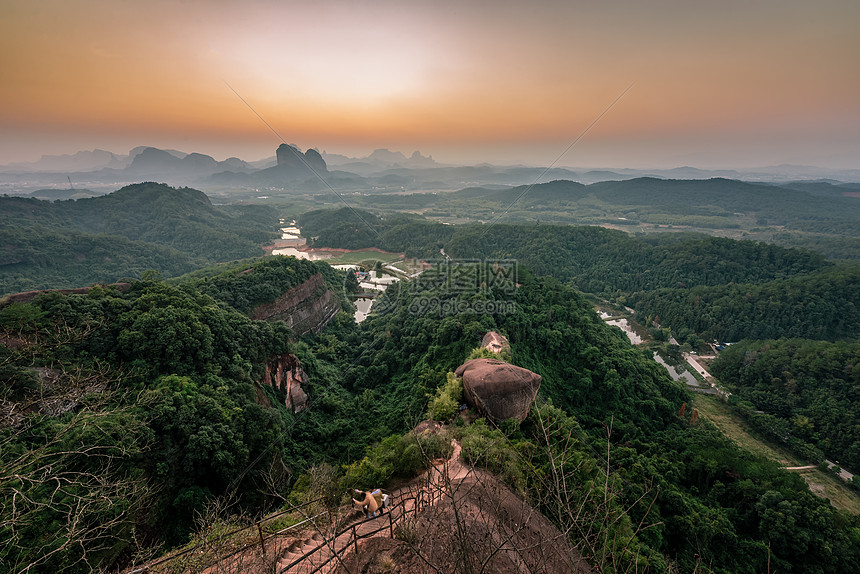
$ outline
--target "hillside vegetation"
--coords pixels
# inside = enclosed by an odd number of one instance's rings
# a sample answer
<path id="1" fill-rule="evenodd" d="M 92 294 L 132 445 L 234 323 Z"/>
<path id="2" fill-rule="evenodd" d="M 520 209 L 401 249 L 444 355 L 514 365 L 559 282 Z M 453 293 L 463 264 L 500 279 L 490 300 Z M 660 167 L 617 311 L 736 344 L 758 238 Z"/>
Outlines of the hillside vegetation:
<path id="1" fill-rule="evenodd" d="M 711 286 L 697 286 L 690 289 L 665 289 L 630 294 L 625 301 L 646 316 L 658 317 L 660 322 L 679 330 L 692 330 L 708 340 L 735 341 L 743 339 L 780 338 L 801 338 L 831 340 L 851 340 L 860 336 L 860 266 L 854 265 L 827 269 L 806 275 L 757 283 L 748 282 Z"/>
<path id="2" fill-rule="evenodd" d="M 548 275 L 573 285 L 578 289 L 623 303 L 679 332 L 706 340 L 736 341 L 744 338 L 803 337 L 832 340 L 853 338 L 860 335 L 860 268 L 851 264 L 835 265 L 814 252 L 780 247 L 759 242 L 685 234 L 662 234 L 637 237 L 616 230 L 587 226 L 531 225 L 444 225 L 401 215 L 379 217 L 367 212 L 355 212 L 345 209 L 308 212 L 299 219 L 319 245 L 353 248 L 374 246 L 439 261 L 441 250 L 454 259 L 516 262 L 527 265 L 537 275 Z"/>
<path id="3" fill-rule="evenodd" d="M 47 288 L 74 288 L 97 282 L 111 282 L 124 278 L 135 278 L 149 268 L 167 276 L 178 275 L 209 263 L 262 255 L 261 244 L 274 237 L 278 222 L 277 214 L 269 208 L 249 205 L 214 206 L 202 192 L 186 188 L 175 189 L 158 183 L 142 183 L 128 186 L 108 195 L 91 198 L 51 202 L 27 198 L 0 196 L 0 294 Z"/>
<path id="4" fill-rule="evenodd" d="M 93 290 L 87 295 L 44 294 L 29 304 L 6 306 L 1 315 L 5 339 L 21 342 L 3 349 L 5 375 L 15 381 L 3 399 L 14 405 L 36 404 L 30 415 L 23 410 L 3 427 L 5 473 L 0 478 L 4 501 L 23 488 L 32 503 L 4 508 L 3 561 L 16 571 L 31 562 L 53 569 L 111 563 L 135 549 L 134 542 L 180 544 L 194 528 L 193 520 L 214 498 L 232 493 L 246 513 L 260 512 L 285 495 L 300 472 L 314 465 L 349 463 L 339 487 L 376 485 L 416 467 L 399 436 L 424 416 L 428 399 L 489 329 L 506 333 L 512 343 L 512 361 L 543 375 L 542 396 L 558 410 L 544 411 L 562 435 L 572 433 L 583 464 L 581 477 L 563 488 L 580 501 L 592 499 L 599 468 L 610 468 L 618 522 L 606 532 L 630 543 L 605 548 L 619 564 L 639 560 L 640 566 L 663 572 L 670 561 L 683 571 L 760 572 L 768 562 L 802 571 L 820 567 L 837 573 L 858 560 L 855 521 L 809 493 L 801 479 L 743 452 L 713 428 L 677 415 L 687 396 L 647 355 L 631 347 L 619 332 L 603 323 L 580 294 L 556 281 L 521 271 L 516 284 L 490 267 L 457 266 L 384 294 L 376 313 L 358 327 L 344 316 L 321 334 L 294 343 L 280 324 L 255 322 L 197 290 L 192 282 L 173 287 L 154 281 L 135 282 L 127 293 Z M 499 446 L 474 452 L 474 461 L 503 475 L 550 516 L 563 519 L 563 509 L 545 498 L 541 467 L 553 461 L 521 457 L 535 451 L 542 432 L 534 421 L 500 430 L 486 429 L 483 444 Z M 290 351 L 299 355 L 310 378 L 310 409 L 297 415 L 285 410 L 280 392 L 259 383 L 266 357 Z M 70 480 L 62 498 L 51 498 L 51 479 L 39 472 L 47 465 Z M 455 300 L 468 301 L 471 309 L 452 315 L 444 311 Z M 485 312 L 490 301 L 511 301 L 498 313 Z M 292 258 L 276 258 L 277 265 L 301 272 Z M 55 372 L 51 384 L 31 364 Z M 81 519 L 71 524 L 64 518 L 72 507 Z M 383 448 L 376 456 L 364 449 L 376 442 Z M 101 496 L 123 503 L 97 504 Z M 492 281 L 474 282 L 476 274 Z"/>

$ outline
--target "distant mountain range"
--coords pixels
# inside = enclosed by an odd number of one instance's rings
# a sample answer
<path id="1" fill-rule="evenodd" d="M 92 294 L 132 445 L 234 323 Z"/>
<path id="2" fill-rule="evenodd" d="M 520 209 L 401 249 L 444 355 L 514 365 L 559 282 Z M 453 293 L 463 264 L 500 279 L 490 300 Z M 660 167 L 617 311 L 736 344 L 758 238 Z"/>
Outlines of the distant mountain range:
<path id="1" fill-rule="evenodd" d="M 12 171 L 35 172 L 76 172 L 100 170 L 105 168 L 122 169 L 128 167 L 137 156 L 147 149 L 156 149 L 146 146 L 138 146 L 130 151 L 126 156 L 99 149 L 88 151 L 80 151 L 74 154 L 56 155 L 43 155 L 39 160 L 32 162 L 22 162 L 12 163 L 0 167 L 0 171 L 7 172 Z M 178 159 L 184 158 L 188 153 L 172 150 L 159 150 L 169 154 Z"/>
<path id="2" fill-rule="evenodd" d="M 124 170 L 140 176 L 181 175 L 194 175 L 198 176 L 209 175 L 223 171 L 247 172 L 254 170 L 249 164 L 235 157 L 219 162 L 210 156 L 197 153 L 192 153 L 179 157 L 170 152 L 156 148 L 148 147 L 133 157 L 131 163 Z"/>
<path id="3" fill-rule="evenodd" d="M 219 162 L 209 155 L 143 146 L 137 147 L 124 156 L 100 149 L 65 155 L 46 155 L 36 162 L 0 165 L 0 193 L 25 196 L 40 191 L 39 197 L 51 197 L 49 191 L 62 192 L 56 198 L 76 197 L 112 191 L 125 184 L 143 181 L 155 181 L 182 186 L 191 185 L 204 190 L 216 192 L 222 189 L 281 189 L 285 191 L 316 192 L 330 188 L 347 192 L 378 193 L 412 191 L 453 191 L 469 187 L 500 185 L 510 186 L 527 185 L 561 179 L 587 184 L 647 177 L 662 179 L 700 179 L 721 178 L 776 183 L 822 181 L 860 183 L 860 169 L 835 170 L 801 165 L 784 165 L 742 170 L 707 170 L 686 166 L 669 169 L 591 169 L 547 168 L 526 165 L 504 166 L 485 164 L 470 166 L 443 165 L 417 151 L 408 156 L 398 151 L 378 149 L 365 157 L 356 158 L 309 149 L 303 152 L 297 146 L 282 144 L 273 157 L 250 163 L 234 156 Z"/>
<path id="4" fill-rule="evenodd" d="M 423 156 L 420 151 L 415 150 L 409 158 L 400 152 L 395 152 L 385 149 L 376 149 L 370 155 L 363 158 L 351 158 L 343 155 L 322 153 L 323 157 L 328 164 L 363 175 L 369 175 L 384 169 L 399 168 L 424 168 L 443 167 L 430 156 Z"/>
<path id="5" fill-rule="evenodd" d="M 100 149 L 61 155 L 43 155 L 39 160 L 32 162 L 18 162 L 0 166 L 0 172 L 54 172 L 73 173 L 95 171 L 103 169 L 123 169 L 131 167 L 136 170 L 144 170 L 155 167 L 187 165 L 194 164 L 194 168 L 206 170 L 221 168 L 234 170 L 239 169 L 264 169 L 277 165 L 277 155 L 253 162 L 247 162 L 235 157 L 219 162 L 206 154 L 191 153 L 170 149 L 161 149 L 149 146 L 138 146 L 129 151 L 127 155 L 118 154 Z M 423 156 L 420 151 L 415 151 L 409 158 L 400 152 L 395 152 L 385 149 L 377 149 L 367 157 L 353 158 L 337 154 L 320 153 L 315 150 L 307 150 L 319 155 L 328 165 L 341 166 L 351 164 L 368 166 L 377 169 L 396 167 L 434 167 L 440 165 L 430 156 Z M 279 149 L 287 147 L 298 149 L 295 145 L 282 144 Z M 185 164 L 176 163 L 192 156 Z"/>

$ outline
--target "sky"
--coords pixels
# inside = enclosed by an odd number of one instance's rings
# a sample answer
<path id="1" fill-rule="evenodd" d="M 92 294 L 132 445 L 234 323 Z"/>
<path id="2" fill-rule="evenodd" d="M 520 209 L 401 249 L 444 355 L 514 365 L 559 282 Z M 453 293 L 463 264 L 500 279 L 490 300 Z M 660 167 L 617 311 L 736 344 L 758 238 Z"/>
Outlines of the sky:
<path id="1" fill-rule="evenodd" d="M 483 162 L 566 166 L 664 168 L 681 166 L 739 168 L 787 163 L 860 169 L 860 3 L 856 0 L 586 0 L 511 2 L 504 0 L 365 1 L 79 0 L 0 0 L 0 164 L 36 160 L 43 154 L 63 154 L 99 148 L 123 154 L 140 144 L 252 161 L 272 155 L 282 139 L 299 147 L 359 157 L 379 148 L 428 154 L 442 162 L 461 164 Z"/>

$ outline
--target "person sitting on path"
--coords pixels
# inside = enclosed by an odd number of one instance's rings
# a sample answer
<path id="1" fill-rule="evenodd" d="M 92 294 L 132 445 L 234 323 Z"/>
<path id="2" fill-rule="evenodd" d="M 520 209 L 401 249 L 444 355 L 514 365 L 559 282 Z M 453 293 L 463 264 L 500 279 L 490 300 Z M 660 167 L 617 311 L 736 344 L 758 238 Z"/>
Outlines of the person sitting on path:
<path id="1" fill-rule="evenodd" d="M 389 495 L 382 493 L 381 489 L 376 489 L 371 492 L 371 494 L 375 499 L 377 503 L 379 509 L 380 515 L 384 513 L 389 504 Z"/>

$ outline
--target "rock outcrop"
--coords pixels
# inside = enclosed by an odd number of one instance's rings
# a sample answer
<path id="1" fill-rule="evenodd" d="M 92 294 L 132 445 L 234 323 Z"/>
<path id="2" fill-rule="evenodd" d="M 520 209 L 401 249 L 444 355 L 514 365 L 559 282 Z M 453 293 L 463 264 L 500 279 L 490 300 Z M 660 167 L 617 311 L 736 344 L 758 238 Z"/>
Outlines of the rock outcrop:
<path id="1" fill-rule="evenodd" d="M 467 361 L 456 370 L 455 374 L 463 379 L 464 397 L 467 403 L 485 416 L 497 422 L 513 418 L 521 422 L 525 419 L 540 387 L 541 376 L 527 369 L 494 359 L 479 358 Z"/>
<path id="2" fill-rule="evenodd" d="M 286 407 L 298 412 L 304 409 L 307 404 L 308 396 L 302 386 L 308 384 L 308 379 L 299 360 L 293 353 L 275 356 L 266 362 L 266 368 L 264 377 L 261 383 L 271 386 L 286 393 L 285 403 Z"/>
<path id="3" fill-rule="evenodd" d="M 285 144 L 281 144 L 276 150 L 277 166 L 280 168 L 290 168 L 302 171 L 308 171 L 308 175 L 311 175 L 307 169 L 309 167 L 318 173 L 327 171 L 327 166 L 321 155 L 315 149 L 309 149 L 304 154 L 296 147 Z"/>
<path id="4" fill-rule="evenodd" d="M 336 314 L 340 307 L 336 294 L 327 286 L 322 274 L 315 274 L 303 283 L 287 291 L 274 301 L 257 306 L 251 313 L 251 318 L 258 320 L 268 320 L 272 319 L 284 321 L 298 336 L 311 331 L 318 332 L 323 329 Z"/>
<path id="5" fill-rule="evenodd" d="M 482 347 L 496 354 L 506 353 L 510 353 L 510 343 L 506 337 L 494 331 L 489 331 L 483 338 L 481 344 Z"/>

